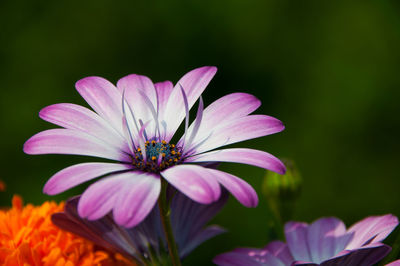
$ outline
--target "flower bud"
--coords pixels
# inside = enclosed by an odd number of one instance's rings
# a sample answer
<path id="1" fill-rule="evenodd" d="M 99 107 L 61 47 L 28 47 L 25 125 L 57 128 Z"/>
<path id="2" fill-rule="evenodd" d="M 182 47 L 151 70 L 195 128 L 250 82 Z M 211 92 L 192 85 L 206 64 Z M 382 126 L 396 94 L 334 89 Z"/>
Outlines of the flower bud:
<path id="1" fill-rule="evenodd" d="M 294 208 L 295 200 L 299 197 L 301 189 L 301 185 L 302 181 L 299 173 L 293 162 L 289 160 L 282 160 L 288 169 L 284 175 L 280 175 L 271 171 L 267 171 L 263 181 L 262 188 L 263 193 L 266 198 L 271 210 L 280 221 L 280 222 L 284 222 L 290 219 L 292 215 Z"/>

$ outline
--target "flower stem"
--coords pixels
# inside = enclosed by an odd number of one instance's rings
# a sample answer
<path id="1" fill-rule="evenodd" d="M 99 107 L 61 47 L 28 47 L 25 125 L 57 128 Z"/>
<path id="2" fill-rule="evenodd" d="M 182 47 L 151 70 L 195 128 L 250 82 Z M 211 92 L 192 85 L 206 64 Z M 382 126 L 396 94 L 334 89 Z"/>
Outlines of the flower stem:
<path id="1" fill-rule="evenodd" d="M 161 193 L 158 202 L 162 224 L 164 231 L 165 236 L 167 241 L 169 254 L 171 258 L 172 264 L 175 266 L 181 266 L 181 264 L 176 243 L 174 237 L 171 225 L 170 218 L 170 214 L 169 205 L 167 199 L 167 187 L 168 183 L 162 178 L 161 179 Z"/>

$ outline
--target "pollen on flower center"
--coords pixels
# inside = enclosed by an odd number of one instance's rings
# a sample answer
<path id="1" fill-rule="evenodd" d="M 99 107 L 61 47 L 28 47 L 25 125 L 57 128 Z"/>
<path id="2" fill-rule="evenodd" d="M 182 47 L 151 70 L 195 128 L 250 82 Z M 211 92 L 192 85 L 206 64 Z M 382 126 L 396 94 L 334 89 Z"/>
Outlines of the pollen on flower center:
<path id="1" fill-rule="evenodd" d="M 151 141 L 146 141 L 145 144 L 145 158 L 144 158 L 142 149 L 139 147 L 134 151 L 132 164 L 138 169 L 149 172 L 158 172 L 173 165 L 175 165 L 182 161 L 181 154 L 182 149 L 173 144 L 168 143 L 163 140 L 160 142 L 153 140 Z"/>

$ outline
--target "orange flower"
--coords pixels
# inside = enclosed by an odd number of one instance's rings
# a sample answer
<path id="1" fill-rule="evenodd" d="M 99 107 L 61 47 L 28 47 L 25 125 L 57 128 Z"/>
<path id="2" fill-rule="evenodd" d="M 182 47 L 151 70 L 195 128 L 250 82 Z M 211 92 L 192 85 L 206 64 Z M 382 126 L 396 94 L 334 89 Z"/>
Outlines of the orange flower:
<path id="1" fill-rule="evenodd" d="M 98 265 L 110 266 L 113 265 L 123 266 L 134 265 L 119 254 L 114 254 L 97 248 L 93 243 L 58 228 L 51 223 L 51 216 L 53 213 L 63 211 L 64 207 L 64 203 L 46 202 L 40 206 L 34 206 L 30 204 L 23 206 L 22 199 L 18 196 L 14 196 L 12 200 L 12 208 L 8 210 L 0 210 L 0 265 L 13 266 L 19 265 L 24 266 L 30 265 L 35 266 L 72 266 L 77 265 L 81 266 Z"/>

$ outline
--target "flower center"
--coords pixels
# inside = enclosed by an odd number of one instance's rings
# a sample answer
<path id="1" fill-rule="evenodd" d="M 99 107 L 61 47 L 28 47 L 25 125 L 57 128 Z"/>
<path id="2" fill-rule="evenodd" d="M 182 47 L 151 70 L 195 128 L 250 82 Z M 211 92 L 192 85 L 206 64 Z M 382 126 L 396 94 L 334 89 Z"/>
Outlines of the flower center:
<path id="1" fill-rule="evenodd" d="M 133 158 L 133 164 L 137 169 L 149 172 L 158 172 L 173 165 L 175 165 L 182 161 L 181 154 L 181 148 L 167 142 L 163 140 L 160 142 L 154 140 L 150 141 L 146 141 L 145 146 L 145 152 L 146 158 L 143 157 L 143 150 L 139 147 L 134 151 Z"/>

